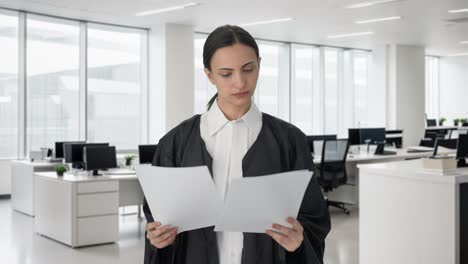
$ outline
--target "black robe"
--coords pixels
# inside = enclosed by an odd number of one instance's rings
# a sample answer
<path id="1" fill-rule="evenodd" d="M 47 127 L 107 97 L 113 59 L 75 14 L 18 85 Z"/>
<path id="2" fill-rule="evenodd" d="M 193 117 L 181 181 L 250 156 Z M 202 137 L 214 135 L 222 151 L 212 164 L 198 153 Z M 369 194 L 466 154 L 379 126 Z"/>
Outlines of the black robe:
<path id="1" fill-rule="evenodd" d="M 323 258 L 325 245 L 324 241 L 331 227 L 329 214 L 321 191 L 314 177 L 312 177 L 303 199 L 297 219 L 304 228 L 304 239 L 302 244 L 296 251 L 291 253 L 287 251 L 267 234 L 257 233 L 244 233 L 242 257 L 242 264 L 285 264 L 300 263 L 314 264 L 323 263 Z M 265 175 L 296 170 L 308 169 L 313 172 L 313 160 L 304 134 L 296 127 L 286 122 L 264 113 L 262 127 L 257 139 L 247 152 L 242 161 L 243 177 L 248 177 Z M 196 115 L 180 124 L 165 135 L 159 142 L 153 161 L 153 166 L 174 167 L 185 167 L 206 165 L 212 174 L 212 160 L 201 137 L 200 130 L 200 115 Z M 145 249 L 144 264 L 219 264 L 216 234 L 213 227 L 207 227 L 178 234 L 174 243 L 166 248 L 158 249 L 150 244 L 149 240 L 145 238 Z M 143 209 L 148 222 L 154 221 L 145 199 Z"/>

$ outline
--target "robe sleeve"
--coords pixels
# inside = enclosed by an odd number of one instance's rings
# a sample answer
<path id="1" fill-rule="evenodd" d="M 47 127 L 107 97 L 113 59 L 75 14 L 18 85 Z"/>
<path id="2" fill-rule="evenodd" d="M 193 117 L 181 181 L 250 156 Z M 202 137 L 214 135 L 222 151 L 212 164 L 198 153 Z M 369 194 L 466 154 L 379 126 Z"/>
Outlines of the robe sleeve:
<path id="1" fill-rule="evenodd" d="M 323 259 L 325 246 L 325 239 L 331 228 L 329 212 L 320 188 L 316 180 L 316 176 L 313 176 L 307 187 L 299 212 L 297 219 L 303 227 L 304 231 L 304 240 L 300 247 L 294 252 L 290 252 L 286 251 L 286 263 L 291 264 L 316 264 L 323 263 Z M 293 133 L 296 135 L 290 141 L 292 145 L 290 154 L 292 167 L 291 170 L 300 170 L 307 169 L 312 172 L 314 167 L 312 156 L 308 147 L 305 135 L 301 132 L 297 133 Z"/>
<path id="2" fill-rule="evenodd" d="M 159 249 L 152 245 L 146 237 L 147 233 L 145 230 L 145 243 L 144 260 L 144 264 L 166 264 L 173 263 L 174 256 L 175 252 L 175 246 L 176 242 L 162 249 Z M 175 167 L 175 163 L 173 155 L 169 154 L 172 152 L 167 150 L 172 148 L 171 142 L 167 143 L 167 140 L 162 139 L 159 143 L 153 159 L 152 165 L 155 166 L 171 167 Z M 156 221 L 153 217 L 145 197 L 143 205 L 143 211 L 146 219 L 148 223 Z"/>

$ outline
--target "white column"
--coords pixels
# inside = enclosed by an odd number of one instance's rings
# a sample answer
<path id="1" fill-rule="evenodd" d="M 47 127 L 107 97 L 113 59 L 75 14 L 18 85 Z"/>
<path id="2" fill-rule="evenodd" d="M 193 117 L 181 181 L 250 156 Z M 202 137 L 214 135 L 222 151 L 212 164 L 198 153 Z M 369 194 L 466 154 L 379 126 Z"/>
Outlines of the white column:
<path id="1" fill-rule="evenodd" d="M 156 143 L 161 136 L 184 120 L 193 116 L 194 106 L 194 44 L 193 29 L 191 26 L 172 24 L 166 24 L 164 25 L 156 25 L 151 28 L 149 35 L 149 121 L 149 143 Z"/>
<path id="2" fill-rule="evenodd" d="M 403 129 L 403 142 L 404 146 L 408 146 L 417 145 L 424 134 L 425 124 L 425 51 L 424 47 L 418 46 L 396 45 L 391 45 L 388 52 L 388 66 L 387 121 L 387 127 Z"/>

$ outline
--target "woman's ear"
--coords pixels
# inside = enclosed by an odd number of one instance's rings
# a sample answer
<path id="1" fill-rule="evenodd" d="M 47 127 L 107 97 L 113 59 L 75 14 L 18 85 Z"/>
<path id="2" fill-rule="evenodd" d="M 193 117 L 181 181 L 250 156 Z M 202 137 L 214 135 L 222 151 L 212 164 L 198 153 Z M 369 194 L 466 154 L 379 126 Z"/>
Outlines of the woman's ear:
<path id="1" fill-rule="evenodd" d="M 204 71 L 207 77 L 212 84 L 215 85 L 213 78 L 213 74 L 209 69 L 205 68 L 204 67 Z"/>

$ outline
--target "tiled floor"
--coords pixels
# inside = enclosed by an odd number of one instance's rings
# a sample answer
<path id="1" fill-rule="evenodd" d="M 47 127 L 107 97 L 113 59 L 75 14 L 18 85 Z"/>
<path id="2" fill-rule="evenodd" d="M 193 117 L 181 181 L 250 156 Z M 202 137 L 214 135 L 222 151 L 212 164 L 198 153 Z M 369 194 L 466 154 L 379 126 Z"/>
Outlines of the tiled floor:
<path id="1" fill-rule="evenodd" d="M 0 263 L 17 264 L 92 264 L 96 263 L 103 264 L 143 263 L 144 232 L 145 220 L 139 220 L 135 215 L 121 216 L 120 221 L 120 238 L 118 243 L 74 249 L 34 233 L 33 218 L 12 210 L 10 199 L 0 199 Z M 332 264 L 342 263 L 351 264 L 358 264 L 358 210 L 352 210 L 351 215 L 347 216 L 340 212 L 332 210 L 332 231 L 326 241 L 325 263 Z"/>

